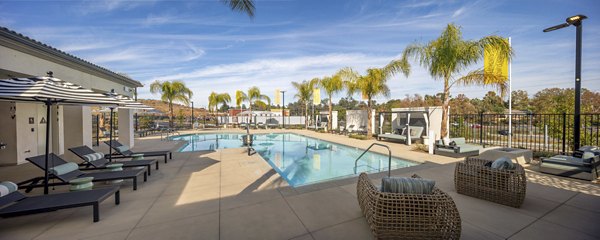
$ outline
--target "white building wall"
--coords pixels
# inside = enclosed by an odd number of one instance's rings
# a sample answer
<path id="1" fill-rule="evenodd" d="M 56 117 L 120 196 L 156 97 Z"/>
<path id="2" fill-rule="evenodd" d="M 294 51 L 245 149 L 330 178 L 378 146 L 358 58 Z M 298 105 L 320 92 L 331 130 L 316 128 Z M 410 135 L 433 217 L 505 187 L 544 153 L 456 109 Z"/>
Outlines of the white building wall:
<path id="1" fill-rule="evenodd" d="M 69 151 L 67 150 L 70 148 L 85 145 L 92 147 L 92 121 L 91 108 L 87 106 L 63 106 L 64 125 L 67 126 L 64 130 L 64 150 L 65 158 L 72 160 L 80 160 L 77 156 Z"/>
<path id="2" fill-rule="evenodd" d="M 134 109 L 128 109 L 118 108 L 118 114 L 119 118 L 118 123 L 119 135 L 118 139 L 123 145 L 127 145 L 131 148 L 133 148 L 135 144 L 134 141 L 134 120 L 133 115 Z"/>

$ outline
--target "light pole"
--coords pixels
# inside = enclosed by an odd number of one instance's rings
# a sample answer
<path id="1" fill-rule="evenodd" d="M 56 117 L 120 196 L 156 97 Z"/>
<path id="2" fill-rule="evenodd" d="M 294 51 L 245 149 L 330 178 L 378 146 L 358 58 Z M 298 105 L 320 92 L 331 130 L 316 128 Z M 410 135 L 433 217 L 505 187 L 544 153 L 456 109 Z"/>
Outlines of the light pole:
<path id="1" fill-rule="evenodd" d="M 543 32 L 549 32 L 570 26 L 571 25 L 576 26 L 576 54 L 575 87 L 575 100 L 574 127 L 573 131 L 574 137 L 573 139 L 574 143 L 574 150 L 579 149 L 580 143 L 580 114 L 581 108 L 580 104 L 581 98 L 581 65 L 582 43 L 582 21 L 587 18 L 585 15 L 576 15 L 566 19 L 566 23 L 565 23 L 548 28 L 544 29 Z"/>
<path id="2" fill-rule="evenodd" d="M 280 91 L 282 94 L 282 110 L 283 108 L 282 113 L 282 128 L 285 129 L 285 92 L 287 91 Z"/>
<path id="3" fill-rule="evenodd" d="M 192 131 L 194 128 L 194 103 L 195 102 L 191 101 L 191 125 Z"/>

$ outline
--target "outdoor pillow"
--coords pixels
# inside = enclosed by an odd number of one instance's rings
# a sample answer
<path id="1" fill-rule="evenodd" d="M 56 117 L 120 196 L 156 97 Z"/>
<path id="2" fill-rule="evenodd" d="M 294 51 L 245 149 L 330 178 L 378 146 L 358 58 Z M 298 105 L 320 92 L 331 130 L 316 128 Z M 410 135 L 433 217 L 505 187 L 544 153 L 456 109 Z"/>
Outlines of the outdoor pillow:
<path id="1" fill-rule="evenodd" d="M 595 153 L 590 151 L 587 151 L 583 152 L 583 153 L 581 157 L 583 161 L 583 162 L 587 163 L 591 163 L 594 159 L 596 155 L 595 154 Z"/>
<path id="2" fill-rule="evenodd" d="M 62 164 L 49 169 L 51 173 L 57 176 L 63 175 L 69 173 L 78 169 L 79 168 L 77 164 L 72 162 L 67 162 L 69 163 Z"/>
<path id="3" fill-rule="evenodd" d="M 455 141 L 451 141 L 449 144 L 449 146 L 456 146 L 457 145 Z"/>
<path id="4" fill-rule="evenodd" d="M 510 158 L 506 157 L 501 157 L 492 162 L 491 168 L 501 170 L 514 170 L 516 167 Z"/>
<path id="5" fill-rule="evenodd" d="M 129 147 L 125 145 L 121 145 L 123 146 L 116 147 L 117 150 L 122 153 L 123 152 L 128 151 L 129 149 Z"/>
<path id="6" fill-rule="evenodd" d="M 104 154 L 102 153 L 90 153 L 92 154 L 87 154 L 82 156 L 84 161 L 89 162 L 95 161 L 100 159 L 104 158 Z"/>
<path id="7" fill-rule="evenodd" d="M 414 178 L 406 178 L 384 177 L 382 180 L 382 184 L 381 188 L 382 192 L 398 193 L 417 194 L 431 194 L 435 185 L 435 181 L 426 179 Z"/>
<path id="8" fill-rule="evenodd" d="M 5 196 L 13 192 L 17 191 L 18 187 L 15 183 L 7 181 L 5 181 L 0 183 L 0 197 Z"/>

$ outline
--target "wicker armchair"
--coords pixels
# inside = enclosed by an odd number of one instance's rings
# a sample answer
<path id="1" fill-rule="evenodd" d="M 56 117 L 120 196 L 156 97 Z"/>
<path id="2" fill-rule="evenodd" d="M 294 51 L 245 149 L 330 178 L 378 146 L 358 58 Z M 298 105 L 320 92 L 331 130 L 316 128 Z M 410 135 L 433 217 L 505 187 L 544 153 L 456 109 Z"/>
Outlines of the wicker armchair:
<path id="1" fill-rule="evenodd" d="M 461 221 L 460 216 L 455 204 L 450 196 L 437 188 L 434 189 L 432 194 L 413 194 L 391 193 L 382 192 L 373 185 L 366 173 L 361 173 L 358 180 L 357 189 L 357 196 L 360 207 L 370 227 L 371 231 L 377 239 L 459 239 L 461 232 Z M 419 177 L 415 175 L 412 177 Z"/>
<path id="2" fill-rule="evenodd" d="M 526 179 L 525 172 L 522 166 L 516 163 L 516 169 L 512 170 L 499 170 L 484 166 L 487 163 L 492 161 L 472 158 L 467 158 L 465 161 L 457 163 L 454 178 L 456 191 L 459 193 L 513 207 L 518 208 L 522 205 L 526 194 Z"/>

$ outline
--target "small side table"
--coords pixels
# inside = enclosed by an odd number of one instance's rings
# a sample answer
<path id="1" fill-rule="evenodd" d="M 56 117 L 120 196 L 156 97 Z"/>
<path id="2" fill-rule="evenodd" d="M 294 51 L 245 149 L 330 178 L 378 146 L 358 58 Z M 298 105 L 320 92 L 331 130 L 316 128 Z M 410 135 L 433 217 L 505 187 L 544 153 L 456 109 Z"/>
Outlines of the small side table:
<path id="1" fill-rule="evenodd" d="M 70 191 L 78 191 L 91 190 L 93 187 L 93 182 L 94 177 L 85 177 L 81 178 L 77 178 L 69 181 L 70 187 Z"/>

